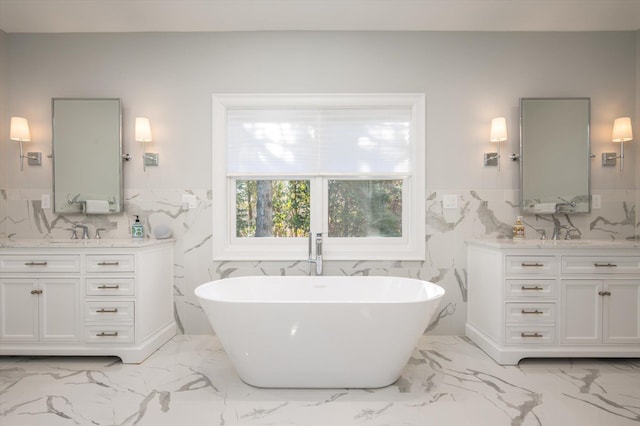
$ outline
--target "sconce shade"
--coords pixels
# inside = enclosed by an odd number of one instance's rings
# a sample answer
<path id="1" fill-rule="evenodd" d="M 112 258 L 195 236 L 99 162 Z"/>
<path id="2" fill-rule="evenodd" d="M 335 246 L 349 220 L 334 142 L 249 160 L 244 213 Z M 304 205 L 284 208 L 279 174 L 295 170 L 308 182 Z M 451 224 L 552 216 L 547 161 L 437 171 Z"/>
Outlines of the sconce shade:
<path id="1" fill-rule="evenodd" d="M 27 119 L 20 117 L 11 117 L 10 126 L 10 140 L 19 141 L 31 141 L 29 128 Z"/>
<path id="2" fill-rule="evenodd" d="M 507 136 L 506 117 L 498 117 L 491 120 L 490 140 L 492 142 L 501 142 L 507 140 Z"/>
<path id="3" fill-rule="evenodd" d="M 135 121 L 135 140 L 139 142 L 152 142 L 152 136 L 150 126 L 150 122 L 148 118 L 144 117 L 137 117 Z"/>
<path id="4" fill-rule="evenodd" d="M 630 117 L 623 117 L 615 119 L 613 127 L 612 136 L 612 142 L 622 142 L 629 141 L 633 139 L 631 121 Z"/>

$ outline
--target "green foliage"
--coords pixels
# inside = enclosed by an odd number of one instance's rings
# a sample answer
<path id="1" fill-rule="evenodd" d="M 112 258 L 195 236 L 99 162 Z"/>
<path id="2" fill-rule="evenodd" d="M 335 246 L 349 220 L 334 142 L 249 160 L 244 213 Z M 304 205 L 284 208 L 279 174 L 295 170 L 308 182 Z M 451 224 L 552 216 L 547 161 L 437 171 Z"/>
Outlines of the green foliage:
<path id="1" fill-rule="evenodd" d="M 249 180 L 236 180 L 236 236 L 241 237 L 259 237 L 263 236 L 284 237 L 305 237 L 310 233 L 310 180 L 292 180 L 288 181 L 276 180 L 263 181 Z M 329 200 L 329 237 L 400 237 L 402 233 L 402 180 L 328 180 Z M 271 229 L 262 229 L 256 224 L 271 223 Z M 270 183 L 270 190 L 263 189 L 266 183 Z M 271 202 L 264 200 L 270 194 Z"/>
<path id="2" fill-rule="evenodd" d="M 258 181 L 252 180 L 236 180 L 236 236 L 241 237 L 274 236 L 272 237 L 303 237 L 308 235 L 310 226 L 310 181 L 284 181 L 274 180 L 268 181 L 271 185 L 271 212 L 261 212 L 257 210 L 258 200 Z M 271 235 L 264 232 L 256 232 L 256 223 L 260 222 L 259 214 L 267 216 L 271 215 Z"/>
<path id="3" fill-rule="evenodd" d="M 400 237 L 402 233 L 402 180 L 329 180 L 329 237 Z"/>

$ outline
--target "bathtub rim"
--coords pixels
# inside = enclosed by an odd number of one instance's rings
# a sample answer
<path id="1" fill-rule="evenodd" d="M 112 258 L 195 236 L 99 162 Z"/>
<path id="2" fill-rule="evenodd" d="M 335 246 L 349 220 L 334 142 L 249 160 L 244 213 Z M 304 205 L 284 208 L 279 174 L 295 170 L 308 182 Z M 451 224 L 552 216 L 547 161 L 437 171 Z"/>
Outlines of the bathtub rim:
<path id="1" fill-rule="evenodd" d="M 306 304 L 400 304 L 429 302 L 443 298 L 447 291 L 441 286 L 432 282 L 415 278 L 388 276 L 309 276 L 266 276 L 248 275 L 250 276 L 232 277 L 219 279 L 200 284 L 194 289 L 194 293 L 198 298 L 218 303 L 254 303 L 277 304 L 291 304 L 295 303 Z M 206 290 L 212 287 L 225 286 L 235 282 L 240 282 L 247 279 L 256 280 L 264 280 L 268 282 L 304 280 L 309 281 L 337 281 L 341 279 L 347 279 L 353 281 L 382 281 L 387 282 L 391 280 L 402 283 L 410 283 L 415 289 L 419 289 L 425 293 L 418 297 L 408 297 L 408 295 L 401 299 L 384 298 L 380 299 L 365 298 L 333 299 L 329 298 L 323 299 L 305 299 L 302 295 L 293 299 L 269 298 L 232 298 L 227 295 L 223 297 L 216 297 L 212 294 L 206 294 Z M 337 284 L 333 285 L 350 285 L 343 283 Z M 254 285 L 256 283 L 244 283 Z"/>

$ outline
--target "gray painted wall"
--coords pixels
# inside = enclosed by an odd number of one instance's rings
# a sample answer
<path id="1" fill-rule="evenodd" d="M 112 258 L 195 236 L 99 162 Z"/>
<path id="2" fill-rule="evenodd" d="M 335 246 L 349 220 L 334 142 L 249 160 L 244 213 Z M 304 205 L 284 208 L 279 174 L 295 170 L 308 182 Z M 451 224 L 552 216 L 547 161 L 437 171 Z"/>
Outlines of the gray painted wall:
<path id="1" fill-rule="evenodd" d="M 133 117 L 141 114 L 151 117 L 159 151 L 163 159 L 161 168 L 144 175 L 135 167 L 128 173 L 126 186 L 139 187 L 144 183 L 159 187 L 199 187 L 210 184 L 211 94 L 215 92 L 425 92 L 427 97 L 427 185 L 438 188 L 518 188 L 518 165 L 507 163 L 501 172 L 481 166 L 482 153 L 491 148 L 487 140 L 489 121 L 494 116 L 507 115 L 510 134 L 507 152 L 515 152 L 518 145 L 518 99 L 522 96 L 589 96 L 592 100 L 592 141 L 595 154 L 605 149 L 614 117 L 632 114 L 635 108 L 635 33 L 497 33 L 377 32 L 327 33 L 251 32 L 247 33 L 59 34 L 8 34 L 8 115 L 28 115 L 36 143 L 47 149 L 51 137 L 50 98 L 106 96 L 123 98 L 125 146 L 131 153 L 141 149 L 132 140 Z M 593 188 L 634 188 L 633 166 L 623 175 L 594 166 Z M 10 175 L 7 186 L 45 188 L 51 185 L 49 165 L 22 175 Z M 635 153 L 630 143 L 628 156 Z"/>
<path id="2" fill-rule="evenodd" d="M 0 29 L 0 139 L 2 139 L 0 145 L 4 145 L 4 144 L 8 138 L 7 120 L 9 119 L 8 105 L 8 35 Z M 0 156 L 3 160 L 0 160 L 0 182 L 7 182 L 7 168 L 5 165 L 6 152 L 0 148 Z M 0 218 L 4 218 L 5 214 L 0 209 Z M 2 230 L 3 222 L 0 222 L 0 231 Z M 4 185 L 0 185 L 0 189 L 2 189 Z"/>

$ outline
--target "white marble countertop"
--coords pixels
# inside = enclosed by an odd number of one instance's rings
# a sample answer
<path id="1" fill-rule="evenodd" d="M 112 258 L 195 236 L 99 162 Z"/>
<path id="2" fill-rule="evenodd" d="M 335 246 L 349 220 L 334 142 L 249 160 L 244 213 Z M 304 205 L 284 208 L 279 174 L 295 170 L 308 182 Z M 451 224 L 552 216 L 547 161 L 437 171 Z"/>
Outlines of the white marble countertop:
<path id="1" fill-rule="evenodd" d="M 152 239 L 148 238 L 140 239 L 112 239 L 108 238 L 96 239 L 72 239 L 68 238 L 64 239 L 56 238 L 0 238 L 0 248 L 54 248 L 58 247 L 65 248 L 84 247 L 103 248 L 131 248 L 152 246 L 162 244 L 175 243 L 175 238 L 163 239 Z"/>
<path id="2" fill-rule="evenodd" d="M 467 245 L 503 249 L 599 249 L 621 249 L 640 248 L 640 241 L 636 240 L 585 240 L 581 239 L 565 240 L 549 240 L 531 239 L 517 240 L 505 238 L 501 239 L 488 239 L 476 239 L 466 241 Z"/>

